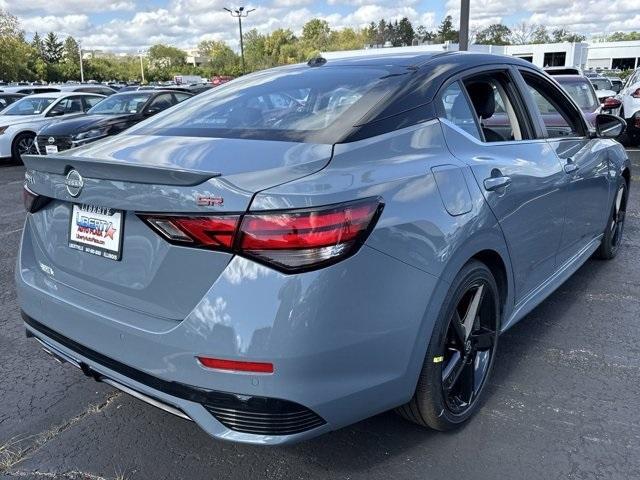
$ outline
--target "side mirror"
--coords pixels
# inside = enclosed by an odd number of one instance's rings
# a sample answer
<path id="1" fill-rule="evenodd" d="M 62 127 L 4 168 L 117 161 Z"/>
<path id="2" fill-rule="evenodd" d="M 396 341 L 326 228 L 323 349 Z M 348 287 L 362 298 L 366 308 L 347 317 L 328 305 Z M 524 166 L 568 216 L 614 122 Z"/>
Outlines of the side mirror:
<path id="1" fill-rule="evenodd" d="M 48 111 L 47 117 L 56 117 L 61 116 L 65 114 L 65 112 L 61 110 L 53 110 L 49 112 Z"/>
<path id="2" fill-rule="evenodd" d="M 151 116 L 156 114 L 160 112 L 161 110 L 161 109 L 157 107 L 153 107 L 146 110 L 147 111 L 143 114 L 146 116 Z"/>
<path id="3" fill-rule="evenodd" d="M 598 137 L 605 138 L 615 138 L 622 134 L 626 128 L 626 121 L 618 116 L 607 114 L 599 114 L 596 116 L 595 123 L 596 133 Z"/>

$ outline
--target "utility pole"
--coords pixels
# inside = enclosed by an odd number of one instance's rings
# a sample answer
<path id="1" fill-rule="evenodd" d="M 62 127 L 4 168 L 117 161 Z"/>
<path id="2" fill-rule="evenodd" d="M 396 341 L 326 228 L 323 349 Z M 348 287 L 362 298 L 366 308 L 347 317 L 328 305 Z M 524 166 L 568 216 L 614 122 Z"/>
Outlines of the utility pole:
<path id="1" fill-rule="evenodd" d="M 469 27 L 470 5 L 470 0 L 461 0 L 460 24 L 459 31 L 459 51 L 467 51 L 469 46 Z"/>
<path id="2" fill-rule="evenodd" d="M 244 6 L 242 6 L 234 10 L 224 7 L 223 9 L 229 12 L 231 16 L 238 19 L 239 27 L 240 43 L 241 57 L 242 73 L 246 72 L 245 71 L 245 64 L 243 44 L 242 23 L 242 18 L 247 17 L 249 13 L 256 9 L 252 9 L 246 10 Z"/>
<path id="3" fill-rule="evenodd" d="M 80 43 L 78 47 L 79 49 L 79 59 L 80 69 L 81 83 L 84 83 L 83 61 L 83 58 L 82 49 L 80 45 Z"/>
<path id="4" fill-rule="evenodd" d="M 144 84 L 145 81 L 144 74 L 143 55 L 144 51 L 142 50 L 138 50 L 138 51 L 140 58 L 141 76 L 141 84 Z"/>

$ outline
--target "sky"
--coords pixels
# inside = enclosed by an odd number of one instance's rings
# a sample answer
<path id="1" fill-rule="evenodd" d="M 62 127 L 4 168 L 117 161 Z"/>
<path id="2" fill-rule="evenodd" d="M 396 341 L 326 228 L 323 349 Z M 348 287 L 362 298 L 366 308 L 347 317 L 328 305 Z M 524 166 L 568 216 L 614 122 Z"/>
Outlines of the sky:
<path id="1" fill-rule="evenodd" d="M 264 34 L 278 28 L 288 28 L 299 34 L 305 22 L 313 18 L 325 18 L 332 28 L 351 27 L 362 27 L 381 18 L 394 20 L 407 16 L 415 27 L 421 24 L 430 29 L 435 29 L 445 15 L 451 14 L 457 22 L 459 11 L 459 0 L 430 1 L 418 0 L 330 0 L 323 2 L 312 0 L 269 0 L 235 5 L 226 0 L 0 0 L 0 8 L 8 11 L 18 17 L 29 39 L 35 31 L 43 33 L 53 31 L 62 36 L 72 35 L 81 42 L 84 49 L 99 49 L 117 52 L 136 52 L 157 43 L 169 44 L 182 48 L 193 48 L 202 40 L 222 40 L 238 50 L 238 24 L 223 8 L 242 6 L 255 9 L 243 23 L 244 31 L 255 28 Z M 640 11 L 635 0 L 471 0 L 471 30 L 478 29 L 493 23 L 502 22 L 509 26 L 522 22 L 541 24 L 551 29 L 561 27 L 584 34 L 589 38 L 617 31 L 640 30 Z"/>

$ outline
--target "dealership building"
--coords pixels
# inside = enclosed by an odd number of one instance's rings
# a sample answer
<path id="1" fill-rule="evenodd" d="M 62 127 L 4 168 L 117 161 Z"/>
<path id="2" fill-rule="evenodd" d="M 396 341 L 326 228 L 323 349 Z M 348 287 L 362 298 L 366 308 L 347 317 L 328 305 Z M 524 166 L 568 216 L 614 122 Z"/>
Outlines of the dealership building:
<path id="1" fill-rule="evenodd" d="M 640 67 L 640 41 L 622 41 L 618 42 L 601 42 L 557 43 L 501 46 L 489 45 L 471 45 L 469 50 L 488 53 L 501 54 L 519 57 L 531 62 L 540 67 L 565 66 L 579 67 L 583 69 L 632 69 Z M 421 51 L 430 52 L 437 51 L 442 52 L 458 50 L 458 44 L 449 42 L 442 44 L 424 44 L 415 46 L 382 48 L 386 51 L 400 53 Z M 349 56 L 367 55 L 371 53 L 372 46 L 361 50 L 326 52 L 322 55 L 328 59 Z"/>

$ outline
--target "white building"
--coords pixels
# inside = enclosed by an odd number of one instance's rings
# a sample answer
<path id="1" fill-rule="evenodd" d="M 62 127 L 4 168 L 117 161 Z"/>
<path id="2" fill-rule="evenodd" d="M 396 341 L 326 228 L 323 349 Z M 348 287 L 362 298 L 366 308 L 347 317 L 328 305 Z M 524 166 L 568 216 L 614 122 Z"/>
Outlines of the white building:
<path id="1" fill-rule="evenodd" d="M 623 42 L 597 42 L 559 43 L 499 46 L 470 44 L 469 50 L 481 52 L 514 56 L 527 60 L 540 67 L 567 66 L 578 67 L 584 69 L 594 68 L 611 69 L 631 69 L 640 67 L 640 41 L 625 41 Z M 413 46 L 384 48 L 380 50 L 386 53 L 425 52 L 435 52 L 458 51 L 458 44 L 452 43 L 420 45 Z M 322 54 L 327 59 L 351 56 L 370 55 L 375 49 L 364 49 L 359 50 L 328 52 Z"/>

